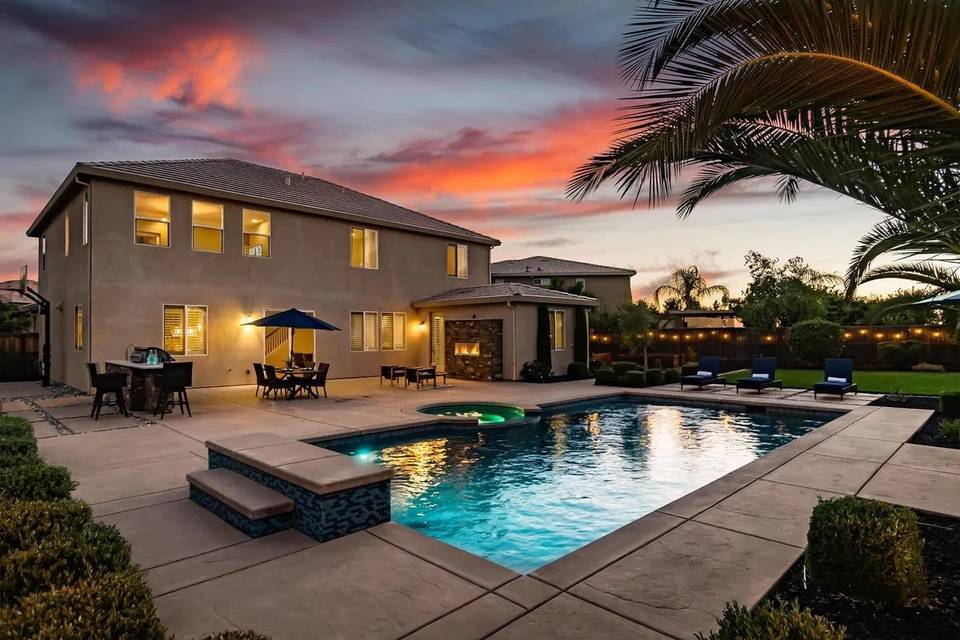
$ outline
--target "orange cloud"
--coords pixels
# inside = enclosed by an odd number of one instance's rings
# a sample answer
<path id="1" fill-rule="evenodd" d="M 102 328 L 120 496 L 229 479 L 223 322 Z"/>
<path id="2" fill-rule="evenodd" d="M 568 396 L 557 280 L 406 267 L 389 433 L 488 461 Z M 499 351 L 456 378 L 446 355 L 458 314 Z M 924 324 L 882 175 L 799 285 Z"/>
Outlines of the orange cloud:
<path id="1" fill-rule="evenodd" d="M 137 59 L 120 62 L 89 55 L 81 61 L 76 83 L 81 90 L 96 90 L 108 96 L 112 107 L 121 110 L 133 100 L 146 99 L 155 102 L 171 100 L 196 108 L 203 108 L 213 105 L 236 106 L 240 98 L 238 84 L 245 67 L 253 56 L 253 47 L 234 34 L 205 34 L 182 41 L 172 37 L 170 42 L 177 44 L 164 51 L 152 52 Z"/>

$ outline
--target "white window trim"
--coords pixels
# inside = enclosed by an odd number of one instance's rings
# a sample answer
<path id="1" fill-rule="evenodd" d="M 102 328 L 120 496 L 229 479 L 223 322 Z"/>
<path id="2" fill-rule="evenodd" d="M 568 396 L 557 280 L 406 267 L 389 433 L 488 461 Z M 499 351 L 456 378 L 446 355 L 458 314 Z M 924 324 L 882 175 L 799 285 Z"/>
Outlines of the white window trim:
<path id="1" fill-rule="evenodd" d="M 192 251 L 197 252 L 206 253 L 223 254 L 225 241 L 224 232 L 224 205 L 209 201 L 191 199 L 191 245 Z M 195 224 L 194 217 L 193 204 L 196 202 L 211 205 L 215 205 L 220 207 L 220 226 L 216 227 L 202 224 Z M 197 249 L 195 245 L 195 240 L 193 230 L 196 228 L 201 228 L 217 230 L 220 232 L 220 242 L 221 246 L 219 251 L 213 251 L 201 249 Z M 271 221 L 271 233 L 272 231 L 272 219 Z M 271 235 L 271 246 L 272 244 L 272 233 Z"/>
<path id="2" fill-rule="evenodd" d="M 393 326 L 394 340 L 393 338 L 394 347 L 386 348 L 380 345 L 380 351 L 396 351 L 401 352 L 407 350 L 407 343 L 408 341 L 406 321 L 407 321 L 407 316 L 406 312 L 380 312 L 380 317 L 378 320 L 378 328 L 382 333 L 382 317 L 388 315 L 393 316 Z M 398 316 L 403 318 L 402 322 L 404 342 L 404 348 L 397 348 L 395 339 Z M 382 343 L 381 335 L 378 332 L 378 340 Z"/>
<path id="3" fill-rule="evenodd" d="M 535 286 L 550 286 L 552 282 L 552 278 L 536 277 L 532 281 Z"/>
<path id="4" fill-rule="evenodd" d="M 184 354 L 171 354 L 183 357 L 206 357 L 209 352 L 209 344 L 210 334 L 209 330 L 210 324 L 209 307 L 206 305 L 175 303 L 162 303 L 161 308 L 161 341 L 160 339 L 161 348 L 165 349 L 163 342 L 163 323 L 164 325 L 163 312 L 164 308 L 168 306 L 184 308 L 184 329 L 186 332 L 187 326 L 187 316 L 186 314 L 187 308 L 205 308 L 206 330 L 205 350 L 204 353 L 195 353 L 189 352 L 187 346 L 188 344 L 186 334 L 184 337 Z"/>
<path id="5" fill-rule="evenodd" d="M 375 311 L 354 310 L 350 310 L 349 314 L 351 321 L 350 326 L 352 332 L 352 316 L 355 314 L 362 314 L 364 321 L 361 326 L 364 333 L 361 336 L 361 343 L 364 347 L 358 350 L 352 348 L 352 344 L 348 345 L 351 353 L 375 352 L 379 351 L 380 345 L 379 332 L 380 334 L 379 313 Z M 366 329 L 366 318 L 369 314 L 375 317 L 376 322 L 375 341 L 376 343 L 374 348 L 367 349 L 365 337 Z M 348 341 L 352 342 L 352 336 L 348 331 Z"/>
<path id="6" fill-rule="evenodd" d="M 135 246 L 158 248 L 164 248 L 168 249 L 172 247 L 173 240 L 172 207 L 172 201 L 171 196 L 152 192 L 138 190 L 134 190 L 133 195 L 133 242 Z M 137 193 L 166 198 L 168 203 L 167 225 L 168 241 L 166 245 L 141 243 L 137 242 L 137 232 L 136 223 L 138 219 L 148 220 L 154 222 L 163 222 L 149 218 L 139 218 L 136 209 L 136 195 Z"/>
<path id="7" fill-rule="evenodd" d="M 265 259 L 270 259 L 274 252 L 274 246 L 272 240 L 272 231 L 273 227 L 272 222 L 272 212 L 255 209 L 241 208 L 241 255 L 245 257 Z M 269 251 L 269 255 L 260 255 L 245 253 L 243 249 L 243 238 L 248 233 L 244 231 L 243 224 L 243 214 L 248 211 L 262 213 L 266 214 L 270 223 L 270 233 L 265 237 L 268 237 Z M 256 234 L 252 233 L 249 235 L 262 236 L 265 234 Z"/>
<path id="8" fill-rule="evenodd" d="M 379 270 L 379 230 L 367 227 L 351 226 L 349 231 L 350 235 L 348 239 L 350 243 L 350 250 L 351 254 L 349 258 L 351 268 L 360 269 Z M 353 265 L 352 254 L 352 231 L 359 230 L 362 232 L 363 240 L 361 251 L 361 265 Z M 366 242 L 367 232 L 372 232 L 374 239 L 374 243 L 376 246 L 376 265 L 372 266 L 366 264 Z"/>
<path id="9" fill-rule="evenodd" d="M 550 310 L 551 318 L 551 351 L 556 352 L 566 351 L 568 347 L 566 337 L 566 330 L 567 326 L 566 321 L 566 310 L 552 309 Z M 563 333 L 561 334 L 563 339 L 563 347 L 559 348 L 556 347 L 557 342 L 556 329 L 556 316 L 561 315 L 563 316 Z"/>
<path id="10" fill-rule="evenodd" d="M 586 282 L 585 278 L 576 278 L 574 282 L 575 285 L 580 284 L 583 291 L 586 287 Z"/>
<path id="11" fill-rule="evenodd" d="M 82 206 L 82 229 L 81 246 L 86 246 L 89 241 L 89 220 L 90 206 L 89 208 L 90 200 L 89 196 L 90 194 L 90 190 L 88 187 L 84 192 L 84 196 Z"/>
<path id="12" fill-rule="evenodd" d="M 454 249 L 454 269 L 455 273 L 451 274 L 449 271 L 449 259 L 446 255 L 447 264 L 445 269 L 448 277 L 464 280 L 469 279 L 469 245 L 463 243 L 447 242 L 446 248 L 447 254 L 452 246 Z M 464 252 L 467 256 L 465 274 L 460 276 L 460 249 L 463 248 Z"/>

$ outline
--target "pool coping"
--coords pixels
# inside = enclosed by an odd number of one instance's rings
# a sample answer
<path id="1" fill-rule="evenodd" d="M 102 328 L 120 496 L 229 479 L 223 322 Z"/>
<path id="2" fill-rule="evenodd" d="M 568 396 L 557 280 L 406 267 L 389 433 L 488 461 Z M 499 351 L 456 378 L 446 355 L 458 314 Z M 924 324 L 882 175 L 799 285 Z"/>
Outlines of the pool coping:
<path id="1" fill-rule="evenodd" d="M 775 483 L 789 491 L 829 496 L 862 494 L 876 475 L 930 417 L 933 411 L 856 405 L 832 405 L 752 396 L 720 397 L 653 389 L 631 390 L 616 388 L 606 392 L 580 395 L 530 406 L 539 413 L 588 402 L 619 398 L 656 401 L 666 403 L 790 413 L 834 414 L 833 419 L 775 450 L 529 573 L 519 574 L 508 568 L 390 521 L 389 527 L 407 532 L 389 536 L 388 542 L 488 590 L 487 596 L 496 596 L 520 607 L 523 613 L 512 613 L 472 637 L 485 639 L 559 596 L 572 598 L 668 638 L 689 638 L 697 631 L 708 631 L 723 608 L 721 601 L 711 602 L 696 613 L 679 606 L 670 620 L 657 619 L 643 604 L 632 605 L 628 596 L 603 591 L 618 583 L 615 574 L 630 571 L 631 562 L 650 562 L 642 557 L 649 546 L 673 542 L 675 538 L 709 534 L 723 535 L 748 549 L 755 548 L 777 551 L 761 566 L 750 567 L 748 585 L 743 586 L 743 576 L 723 588 L 724 601 L 736 599 L 748 607 L 757 604 L 801 556 L 804 547 L 747 532 L 737 521 L 721 526 L 703 521 L 700 516 L 758 483 Z M 871 473 L 851 491 L 830 491 L 817 487 L 823 464 L 836 468 L 839 474 L 856 459 L 810 452 L 814 448 L 854 425 L 859 425 L 846 436 L 871 439 L 875 431 L 894 430 L 893 434 L 879 434 L 897 449 L 880 462 L 861 462 Z M 452 632 L 473 602 L 427 623 L 404 637 L 411 638 Z M 431 418 L 421 423 L 373 426 L 350 436 L 393 434 L 449 426 Z M 803 469 L 784 479 L 771 476 L 801 456 L 811 456 L 822 463 L 804 479 Z M 702 600 L 696 592 L 703 576 L 688 576 L 686 599 Z M 304 439 L 314 445 L 346 439 L 339 435 Z M 793 515 L 808 520 L 810 506 Z M 710 580 L 726 582 L 721 573 L 712 572 Z M 483 576 L 498 576 L 492 582 L 473 573 L 479 570 Z M 706 557 L 712 544 L 707 540 L 702 554 Z M 909 417 L 907 428 L 900 424 Z"/>

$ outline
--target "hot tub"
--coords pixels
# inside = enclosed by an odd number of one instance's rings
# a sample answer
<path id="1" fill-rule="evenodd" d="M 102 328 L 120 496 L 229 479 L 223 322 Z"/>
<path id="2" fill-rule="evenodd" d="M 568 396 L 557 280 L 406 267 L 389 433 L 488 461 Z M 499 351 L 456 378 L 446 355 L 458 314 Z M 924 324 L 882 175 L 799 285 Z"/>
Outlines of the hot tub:
<path id="1" fill-rule="evenodd" d="M 493 425 L 519 422 L 524 420 L 526 416 L 523 408 L 513 405 L 480 402 L 476 403 L 456 403 L 431 405 L 418 408 L 419 413 L 456 418 L 467 418 L 476 419 L 479 425 Z"/>

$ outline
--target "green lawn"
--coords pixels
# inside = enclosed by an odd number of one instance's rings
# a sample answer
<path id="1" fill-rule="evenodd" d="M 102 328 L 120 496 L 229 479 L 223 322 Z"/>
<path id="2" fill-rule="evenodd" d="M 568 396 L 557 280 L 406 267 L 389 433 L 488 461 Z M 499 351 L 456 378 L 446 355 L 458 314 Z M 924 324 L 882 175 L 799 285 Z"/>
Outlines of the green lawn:
<path id="1" fill-rule="evenodd" d="M 960 373 L 954 372 L 933 373 L 929 372 L 897 371 L 855 371 L 854 380 L 858 385 L 859 392 L 893 393 L 898 391 L 903 394 L 912 395 L 938 395 L 942 392 L 960 390 Z M 810 388 L 816 382 L 823 380 L 823 370 L 785 369 L 777 369 L 777 378 L 782 379 L 785 387 L 800 388 Z M 730 381 L 749 374 L 745 369 L 743 372 L 734 372 L 725 375 Z"/>

